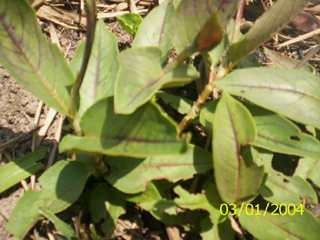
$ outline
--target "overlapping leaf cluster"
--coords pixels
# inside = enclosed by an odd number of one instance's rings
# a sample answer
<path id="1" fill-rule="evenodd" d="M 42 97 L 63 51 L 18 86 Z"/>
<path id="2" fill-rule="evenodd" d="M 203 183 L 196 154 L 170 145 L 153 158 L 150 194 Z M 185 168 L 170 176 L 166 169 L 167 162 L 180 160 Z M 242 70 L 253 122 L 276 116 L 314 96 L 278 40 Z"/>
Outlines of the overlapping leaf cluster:
<path id="1" fill-rule="evenodd" d="M 43 173 L 39 179 L 39 190 L 26 192 L 16 206 L 7 226 L 8 231 L 21 240 L 40 219 L 47 218 L 54 224 L 59 234 L 71 239 L 76 238 L 74 231 L 56 215 L 76 202 L 83 193 L 88 201 L 88 211 L 100 234 L 110 236 L 115 226 L 115 222 L 125 211 L 127 202 L 135 203 L 168 226 L 178 225 L 187 232 L 197 231 L 205 239 L 234 239 L 235 218 L 221 215 L 220 206 L 224 203 L 240 205 L 254 201 L 263 207 L 267 202 L 298 204 L 308 202 L 309 209 L 305 209 L 301 216 L 274 216 L 270 213 L 238 216 L 240 225 L 257 239 L 319 239 L 320 223 L 313 211 L 318 202 L 315 186 L 320 187 L 320 179 L 316 169 L 319 165 L 320 153 L 319 130 L 320 124 L 320 78 L 304 68 L 298 69 L 285 68 L 280 64 L 274 67 L 237 67 L 239 63 L 293 17 L 306 4 L 304 0 L 285 1 L 280 0 L 258 20 L 247 34 L 233 33 L 234 18 L 239 1 L 211 0 L 167 0 L 150 12 L 139 27 L 131 47 L 119 52 L 116 39 L 101 20 L 91 26 L 95 34 L 93 42 L 89 41 L 79 47 L 70 64 L 66 61 L 56 47 L 45 38 L 37 24 L 34 12 L 25 1 L 0 0 L 0 62 L 17 81 L 49 105 L 68 117 L 69 122 L 76 126 L 75 133 L 67 134 L 60 143 L 60 151 L 73 153 L 73 159 L 61 160 Z M 207 101 L 194 122 L 201 125 L 207 136 L 207 147 L 185 137 L 177 136 L 177 124 L 162 107 L 164 103 L 182 115 L 193 111 L 192 101 L 165 92 L 169 88 L 179 88 L 195 81 L 206 82 L 207 78 L 216 78 L 208 82 L 220 95 L 218 99 Z M 4 191 L 29 176 L 41 170 L 45 150 L 41 149 L 32 154 L 0 167 L 0 191 Z M 298 166 L 288 173 L 278 166 L 287 164 L 286 159 L 298 158 Z M 196 56 L 202 59 L 205 72 L 200 71 L 191 61 Z M 71 93 L 77 83 L 81 83 L 77 100 Z M 90 176 L 93 187 L 83 192 Z M 87 0 L 88 9 L 94 9 L 94 1 Z M 78 78 L 82 70 L 86 69 L 84 76 Z"/>

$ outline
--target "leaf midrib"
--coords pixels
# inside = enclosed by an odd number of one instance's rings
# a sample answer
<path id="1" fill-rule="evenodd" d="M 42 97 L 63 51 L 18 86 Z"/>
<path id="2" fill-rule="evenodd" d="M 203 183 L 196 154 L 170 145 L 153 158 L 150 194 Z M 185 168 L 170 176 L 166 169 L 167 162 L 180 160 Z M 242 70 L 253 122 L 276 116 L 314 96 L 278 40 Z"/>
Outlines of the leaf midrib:
<path id="1" fill-rule="evenodd" d="M 40 71 L 36 69 L 34 65 L 30 62 L 26 54 L 21 46 L 18 41 L 14 31 L 12 31 L 12 27 L 5 21 L 5 17 L 2 15 L 0 15 L 0 23 L 7 34 L 9 38 L 12 42 L 15 47 L 17 48 L 24 60 L 26 64 L 30 67 L 32 71 L 43 84 L 48 94 L 52 96 L 64 112 L 68 114 L 68 107 L 66 107 L 61 99 L 55 93 L 55 89 L 51 89 L 50 85 L 42 75 Z"/>
<path id="2" fill-rule="evenodd" d="M 307 92 L 304 92 L 296 89 L 280 87 L 255 85 L 241 84 L 236 84 L 230 83 L 232 84 L 227 83 L 226 86 L 233 87 L 242 87 L 250 89 L 264 89 L 272 91 L 278 90 L 283 92 L 287 92 L 303 96 L 304 97 L 308 97 L 320 102 L 320 97 L 308 94 Z"/>

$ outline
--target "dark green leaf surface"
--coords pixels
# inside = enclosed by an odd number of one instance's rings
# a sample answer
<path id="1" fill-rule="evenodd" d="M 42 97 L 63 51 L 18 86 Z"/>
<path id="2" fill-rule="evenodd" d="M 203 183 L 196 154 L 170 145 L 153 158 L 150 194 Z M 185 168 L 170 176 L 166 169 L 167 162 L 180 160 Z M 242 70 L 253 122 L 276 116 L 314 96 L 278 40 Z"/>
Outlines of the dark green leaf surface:
<path id="1" fill-rule="evenodd" d="M 301 70 L 291 69 L 265 68 L 252 68 L 236 70 L 220 81 L 215 82 L 217 87 L 226 91 L 231 94 L 243 97 L 256 104 L 272 111 L 279 113 L 296 121 L 316 127 L 320 129 L 320 123 L 319 119 L 320 113 L 320 82 L 319 78 L 311 73 Z"/>
<path id="2" fill-rule="evenodd" d="M 120 55 L 120 69 L 115 88 L 115 112 L 122 114 L 131 114 L 139 107 L 150 100 L 153 95 L 161 88 L 168 84 L 179 85 L 191 82 L 193 80 L 199 76 L 193 67 L 188 65 L 183 64 L 172 71 L 167 72 L 162 69 L 161 56 L 161 50 L 156 47 L 136 47 L 138 48 L 133 48 L 123 51 Z"/>
<path id="3" fill-rule="evenodd" d="M 62 211 L 68 207 L 78 199 L 84 188 L 88 177 L 92 174 L 93 170 L 88 166 L 80 162 L 74 161 L 67 161 L 63 160 L 56 163 L 50 168 L 39 178 L 39 182 L 42 188 L 41 193 L 42 193 L 41 198 L 45 200 L 44 208 L 49 210 L 53 213 L 57 213 Z"/>
<path id="4" fill-rule="evenodd" d="M 26 89 L 55 109 L 62 113 L 71 117 L 70 108 L 70 95 L 66 87 L 70 85 L 74 82 L 74 77 L 63 56 L 59 51 L 56 45 L 51 44 L 44 36 L 37 22 L 35 15 L 33 11 L 24 0 L 19 1 L 3 0 L 0 3 L 0 62 L 8 71 L 13 78 Z"/>
<path id="5" fill-rule="evenodd" d="M 293 216 L 285 215 L 287 216 L 273 216 L 268 212 L 265 216 L 262 211 L 258 212 L 254 211 L 253 215 L 241 214 L 239 218 L 241 225 L 259 240 L 285 240 L 318 240 L 320 231 L 320 224 L 319 220 L 314 217 L 308 212 L 306 212 L 302 215 L 299 213 L 297 213 Z"/>
<path id="6" fill-rule="evenodd" d="M 90 194 L 89 207 L 90 212 L 92 218 L 95 223 L 102 223 L 101 226 L 102 230 L 107 237 L 110 237 L 113 232 L 114 231 L 117 219 L 125 212 L 125 204 L 126 204 L 125 200 L 126 196 L 113 188 L 111 188 L 108 184 L 104 183 L 99 183 L 93 188 Z"/>
<path id="7" fill-rule="evenodd" d="M 140 108 L 133 115 L 119 115 L 114 113 L 112 97 L 99 102 L 89 109 L 83 117 L 80 124 L 84 133 L 83 137 L 68 135 L 61 141 L 60 148 L 61 151 L 69 151 L 74 150 L 88 152 L 93 152 L 111 155 L 117 155 L 137 157 L 146 157 L 152 155 L 164 155 L 181 153 L 185 151 L 185 143 L 177 138 L 176 133 L 176 129 L 172 121 L 162 114 L 154 104 L 148 104 Z"/>
<path id="8" fill-rule="evenodd" d="M 250 113 L 242 104 L 225 93 L 218 104 L 213 121 L 213 143 L 214 173 L 217 186 L 220 195 L 223 200 L 229 203 L 237 203 L 241 201 L 247 200 L 257 195 L 258 191 L 262 182 L 263 172 L 263 168 L 257 167 L 247 159 L 244 158 L 241 154 L 241 147 L 248 145 L 254 141 L 256 136 L 256 129 L 254 121 Z"/>
<path id="9" fill-rule="evenodd" d="M 40 209 L 44 209 L 53 214 L 63 211 L 78 199 L 83 189 L 88 178 L 92 172 L 92 169 L 80 162 L 59 161 L 45 172 L 39 179 L 40 184 L 42 188 L 40 192 L 26 192 L 18 202 L 11 215 L 7 227 L 9 232 L 19 239 L 22 239 L 32 226 L 40 219 L 41 215 Z"/>
<path id="10" fill-rule="evenodd" d="M 21 198 L 17 203 L 10 216 L 9 221 L 6 226 L 7 231 L 11 234 L 18 239 L 23 239 L 28 232 L 30 228 L 34 226 L 41 216 L 39 209 L 44 203 L 41 197 L 41 192 L 37 192 L 27 191 Z"/>
<path id="11" fill-rule="evenodd" d="M 38 161 L 43 158 L 46 154 L 46 149 L 41 149 L 37 151 L 26 155 L 16 160 L 0 166 L 0 193 L 8 189 L 18 183 L 22 180 L 38 172 L 43 166 L 44 165 Z"/>
<path id="12" fill-rule="evenodd" d="M 82 116 L 84 112 L 90 108 L 93 104 L 104 98 L 114 95 L 114 85 L 116 80 L 119 67 L 118 58 L 119 53 L 117 39 L 112 33 L 108 31 L 106 26 L 101 20 L 97 24 L 93 46 L 92 51 L 85 75 L 80 90 L 80 106 L 77 115 Z M 81 65 L 84 52 L 84 44 L 81 44 L 79 48 L 76 52 L 74 58 L 72 59 L 71 66 L 75 74 L 80 70 Z"/>
<path id="13" fill-rule="evenodd" d="M 182 154 L 176 154 L 161 156 L 151 156 L 143 160 L 139 159 L 113 158 L 106 159 L 106 163 L 111 167 L 111 173 L 105 176 L 105 179 L 111 184 L 121 191 L 128 193 L 135 193 L 144 191 L 147 184 L 149 182 L 156 179 L 166 179 L 173 182 L 180 180 L 191 178 L 196 173 L 202 173 L 211 169 L 212 163 L 211 157 L 209 153 L 199 148 L 195 148 L 190 146 L 186 152 Z"/>
<path id="14" fill-rule="evenodd" d="M 133 36 L 135 35 L 143 19 L 142 18 L 139 14 L 133 13 L 129 13 L 122 16 L 118 16 L 117 19 L 121 26 L 125 31 Z"/>

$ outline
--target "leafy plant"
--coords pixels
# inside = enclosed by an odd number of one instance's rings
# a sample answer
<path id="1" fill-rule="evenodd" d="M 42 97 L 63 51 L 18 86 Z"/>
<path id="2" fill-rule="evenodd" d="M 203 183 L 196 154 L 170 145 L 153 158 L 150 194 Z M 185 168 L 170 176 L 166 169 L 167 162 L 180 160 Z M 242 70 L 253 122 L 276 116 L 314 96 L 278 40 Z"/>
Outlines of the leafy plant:
<path id="1" fill-rule="evenodd" d="M 177 225 L 185 232 L 199 234 L 204 239 L 234 239 L 236 233 L 245 237 L 251 235 L 259 239 L 318 239 L 320 226 L 314 208 L 318 203 L 316 191 L 320 183 L 315 166 L 319 166 L 320 146 L 318 130 L 320 126 L 320 78 L 305 68 L 291 69 L 296 65 L 280 64 L 276 67 L 248 66 L 244 64 L 253 52 L 289 21 L 306 4 L 306 0 L 279 0 L 255 22 L 249 32 L 243 35 L 234 21 L 239 1 L 211 0 L 166 0 L 148 14 L 136 31 L 136 21 L 131 25 L 131 16 L 119 19 L 135 37 L 131 47 L 119 52 L 116 38 L 106 28 L 103 22 L 95 20 L 95 0 L 86 0 L 88 24 L 87 41 L 80 46 L 71 62 L 67 63 L 55 45 L 51 44 L 42 33 L 33 11 L 26 1 L 0 0 L 0 62 L 20 84 L 68 118 L 74 130 L 65 136 L 60 144 L 60 151 L 67 153 L 68 159 L 60 160 L 42 174 L 39 179 L 40 191 L 26 191 L 13 211 L 7 226 L 8 232 L 21 240 L 39 220 L 46 218 L 53 223 L 58 233 L 69 239 L 78 238 L 72 228 L 56 216 L 78 200 L 85 189 L 89 206 L 88 212 L 97 230 L 93 229 L 92 235 L 111 236 L 117 219 L 126 211 L 126 202 L 134 203 L 168 226 Z M 41 170 L 42 166 L 38 160 L 44 157 L 43 149 L 35 153 L 1 167 L 0 191 L 4 191 L 21 180 Z M 195 101 L 172 94 L 194 81 L 204 84 Z M 267 208 L 271 204 L 293 204 L 300 207 L 300 211 L 290 215 L 274 216 L 283 210 Z M 198 136 L 192 128 L 194 124 L 202 126 L 202 135 Z M 290 165 L 292 158 L 298 159 L 298 167 Z M 222 206 L 229 206 L 229 213 L 222 212 Z M 91 189 L 85 188 L 90 176 Z M 251 205 L 250 212 L 240 210 Z M 199 59 L 201 67 L 194 63 Z"/>

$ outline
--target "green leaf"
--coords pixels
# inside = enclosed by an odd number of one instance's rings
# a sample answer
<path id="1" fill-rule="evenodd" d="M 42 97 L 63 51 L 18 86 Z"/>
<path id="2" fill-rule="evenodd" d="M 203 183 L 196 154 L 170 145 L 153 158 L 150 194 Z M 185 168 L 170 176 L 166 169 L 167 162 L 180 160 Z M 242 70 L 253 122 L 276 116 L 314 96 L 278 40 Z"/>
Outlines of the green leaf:
<path id="1" fill-rule="evenodd" d="M 319 187 L 320 187 L 320 176 L 319 172 L 320 162 L 319 158 L 315 159 L 309 158 L 302 158 L 304 159 L 300 159 L 297 167 L 295 171 L 295 175 L 297 175 L 305 179 L 309 179 L 310 180 Z"/>
<path id="2" fill-rule="evenodd" d="M 264 48 L 264 52 L 267 58 L 269 58 L 271 61 L 273 66 L 280 68 L 291 69 L 303 69 L 303 70 L 312 72 L 313 68 L 311 65 L 307 64 L 305 65 L 304 63 L 301 67 L 300 64 L 303 62 L 292 58 L 291 58 L 276 51 L 271 50 L 267 48 Z"/>
<path id="3" fill-rule="evenodd" d="M 295 155 L 305 157 L 320 158 L 320 143 L 317 139 L 310 135 L 301 132 L 301 131 L 296 125 L 284 118 L 280 116 L 267 111 L 259 110 L 259 112 L 253 110 L 254 118 L 256 123 L 258 134 L 256 139 L 253 144 L 253 145 L 272 151 L 290 155 Z"/>
<path id="4" fill-rule="evenodd" d="M 49 220 L 54 224 L 56 229 L 59 233 L 60 234 L 70 240 L 72 239 L 76 239 L 76 235 L 74 231 L 71 226 L 64 222 L 54 214 L 46 209 L 42 208 L 40 208 L 40 210 L 41 214 Z"/>
<path id="5" fill-rule="evenodd" d="M 115 88 L 115 112 L 123 114 L 131 114 L 139 107 L 150 100 L 153 95 L 161 88 L 168 84 L 179 85 L 188 83 L 198 77 L 198 75 L 194 68 L 190 65 L 182 64 L 173 70 L 168 72 L 162 69 L 161 56 L 161 50 L 156 47 L 136 47 L 138 48 L 133 48 L 123 51 L 120 55 L 120 69 Z"/>
<path id="6" fill-rule="evenodd" d="M 159 190 L 154 183 L 150 182 L 149 182 L 146 187 L 145 191 L 142 193 L 136 196 L 134 196 L 128 199 L 129 201 L 137 203 L 140 207 L 149 212 L 157 219 L 166 221 L 170 216 L 168 215 L 166 211 L 169 211 L 173 209 L 175 210 L 175 204 L 170 200 L 164 199 L 161 195 L 160 191 Z"/>
<path id="7" fill-rule="evenodd" d="M 47 150 L 42 148 L 32 153 L 26 155 L 18 159 L 8 163 L 0 166 L 0 193 L 8 189 L 18 183 L 22 180 L 36 173 L 43 168 L 43 164 L 38 161 L 43 158 L 46 154 Z"/>
<path id="8" fill-rule="evenodd" d="M 174 45 L 178 53 L 180 53 L 190 48 L 194 49 L 196 51 L 201 51 L 210 49 L 217 45 L 222 40 L 224 29 L 227 23 L 233 16 L 237 5 L 237 1 L 213 0 L 183 0 L 177 8 L 174 23 L 174 28 L 172 28 L 172 33 Z"/>
<path id="9" fill-rule="evenodd" d="M 291 240 L 315 240 L 319 239 L 320 222 L 307 211 L 300 215 L 300 213 L 297 213 L 293 216 L 286 215 L 284 216 L 276 216 L 269 213 L 265 215 L 262 211 L 258 212 L 254 211 L 252 215 L 241 214 L 239 218 L 241 225 L 253 235 L 260 240 L 284 240 L 282 239 Z"/>
<path id="10" fill-rule="evenodd" d="M 30 228 L 34 226 L 41 216 L 39 209 L 43 204 L 43 200 L 41 198 L 41 192 L 36 192 L 27 191 L 23 195 L 19 200 L 16 205 L 11 214 L 8 222 L 6 226 L 7 231 L 11 234 L 18 239 L 23 239 L 28 232 Z"/>
<path id="11" fill-rule="evenodd" d="M 252 68 L 236 70 L 227 76 L 222 80 L 215 83 L 217 87 L 231 94 L 242 97 L 258 105 L 275 112 L 279 113 L 296 121 L 316 127 L 320 129 L 320 123 L 319 119 L 320 113 L 320 81 L 318 77 L 306 71 L 294 69 L 288 69 L 268 68 L 265 67 L 261 68 Z"/>
<path id="12" fill-rule="evenodd" d="M 173 4 L 170 0 L 166 0 L 161 4 L 153 9 L 144 19 L 138 30 L 134 40 L 132 44 L 133 47 L 151 46 L 155 46 L 160 48 L 162 52 L 161 59 L 164 59 L 167 55 L 171 47 L 172 40 L 170 34 L 172 33 L 170 32 L 172 25 L 172 18 L 174 13 L 174 9 Z"/>
<path id="13" fill-rule="evenodd" d="M 120 24 L 124 31 L 125 31 L 131 35 L 134 36 L 138 30 L 139 26 L 141 23 L 143 19 L 142 18 L 139 14 L 133 13 L 130 13 L 120 16 L 117 17 L 117 20 Z"/>
<path id="14" fill-rule="evenodd" d="M 83 137 L 69 135 L 65 136 L 60 144 L 60 151 L 79 151 L 100 153 L 110 155 L 117 155 L 137 157 L 145 157 L 151 155 L 159 155 L 176 154 L 185 151 L 185 143 L 177 139 L 175 126 L 171 120 L 164 116 L 154 104 L 148 104 L 140 108 L 133 115 L 119 115 L 114 113 L 112 98 L 108 98 L 97 103 L 86 112 L 80 123 L 81 128 L 84 133 Z"/>
<path id="15" fill-rule="evenodd" d="M 199 148 L 189 146 L 187 151 L 185 153 L 160 156 L 151 156 L 144 159 L 130 159 L 115 157 L 117 158 L 108 158 L 106 162 L 111 168 L 111 172 L 104 177 L 108 182 L 121 191 L 128 193 L 135 193 L 144 191 L 148 182 L 157 179 L 166 179 L 173 182 L 180 180 L 191 178 L 195 173 L 203 173 L 207 171 L 211 168 L 212 162 L 211 157 L 209 153 Z"/>
<path id="16" fill-rule="evenodd" d="M 182 188 L 183 187 L 177 186 L 174 190 L 174 191 L 179 197 L 174 200 L 176 204 L 182 208 L 186 209 L 195 210 L 201 209 L 206 211 L 209 213 L 209 217 L 213 225 L 214 224 L 218 224 L 220 216 L 220 214 L 219 207 L 222 202 L 218 195 L 217 189 L 214 185 L 210 183 L 205 186 L 205 191 L 202 193 L 196 194 L 192 194 Z"/>
<path id="17" fill-rule="evenodd" d="M 74 161 L 73 162 L 67 161 L 59 161 L 45 172 L 39 179 L 40 184 L 42 188 L 40 192 L 26 192 L 18 202 L 11 215 L 7 227 L 8 231 L 19 239 L 22 239 L 32 226 L 40 219 L 41 215 L 40 209 L 45 209 L 53 214 L 63 211 L 77 200 L 82 192 L 88 178 L 92 173 L 93 169 L 82 163 Z"/>
<path id="18" fill-rule="evenodd" d="M 312 203 L 317 203 L 317 194 L 309 183 L 303 179 L 297 176 L 291 177 L 287 177 L 279 173 L 272 173 L 268 175 L 265 183 L 261 189 L 260 194 L 267 200 L 271 202 L 279 204 L 283 203 L 290 204 L 297 204 L 301 203 L 303 199 L 308 199 Z"/>
<path id="19" fill-rule="evenodd" d="M 247 200 L 257 195 L 258 191 L 262 182 L 263 174 L 263 168 L 255 166 L 249 158 L 241 155 L 241 148 L 253 142 L 256 136 L 256 130 L 254 121 L 249 111 L 240 103 L 225 93 L 218 104 L 213 120 L 213 158 L 215 178 L 220 196 L 225 201 L 229 203 L 236 203 Z"/>
<path id="20" fill-rule="evenodd" d="M 118 57 L 119 53 L 117 40 L 115 36 L 108 30 L 103 22 L 99 21 L 97 24 L 92 51 L 86 72 L 80 90 L 80 106 L 77 114 L 81 117 L 85 111 L 101 99 L 114 95 L 114 86 L 119 68 Z M 80 69 L 83 57 L 85 44 L 81 44 L 77 50 L 73 59 L 72 58 L 71 67 L 76 74 Z"/>
<path id="21" fill-rule="evenodd" d="M 24 0 L 20 1 L 2 0 L 0 4 L 0 62 L 8 71 L 13 78 L 26 89 L 58 111 L 70 117 L 73 117 L 69 111 L 70 105 L 70 95 L 67 89 L 74 81 L 74 77 L 63 56 L 58 49 L 56 45 L 51 44 L 44 36 L 37 22 L 36 17 L 34 12 Z"/>
<path id="22" fill-rule="evenodd" d="M 287 0 L 278 0 L 275 4 L 256 21 L 254 25 L 244 37 L 243 39 L 236 43 L 232 45 L 228 53 L 228 59 L 231 64 L 236 64 L 239 60 L 247 55 L 258 47 L 266 41 L 269 40 L 272 35 L 278 31 L 288 23 L 298 12 L 302 10 L 304 6 L 308 1 L 306 0 L 293 0 L 288 2 Z"/>
<path id="23" fill-rule="evenodd" d="M 90 212 L 92 218 L 95 223 L 101 223 L 101 227 L 106 237 L 110 237 L 113 232 L 114 231 L 117 219 L 123 214 L 125 213 L 125 207 L 126 201 L 125 203 L 126 196 L 108 185 L 105 183 L 100 183 L 95 185 L 90 194 L 89 207 Z"/>
<path id="24" fill-rule="evenodd" d="M 43 174 L 39 179 L 39 183 L 41 184 L 42 190 L 41 189 L 42 194 L 41 198 L 46 199 L 45 204 L 43 207 L 50 210 L 53 213 L 57 213 L 63 211 L 78 199 L 84 188 L 87 180 L 89 176 L 93 173 L 93 169 L 81 162 L 77 161 L 67 161 L 63 160 L 56 163 Z"/>
<path id="25" fill-rule="evenodd" d="M 200 233 L 203 240 L 213 240 L 211 239 L 218 240 L 234 240 L 235 238 L 235 234 L 232 228 L 231 229 L 230 221 L 227 219 L 226 221 L 213 225 L 213 228 L 212 225 L 210 230 L 206 229 L 204 230 Z"/>
<path id="26" fill-rule="evenodd" d="M 192 101 L 184 98 L 182 97 L 167 93 L 168 92 L 159 92 L 157 95 L 162 101 L 169 105 L 181 114 L 186 114 L 190 112 L 192 108 Z"/>

